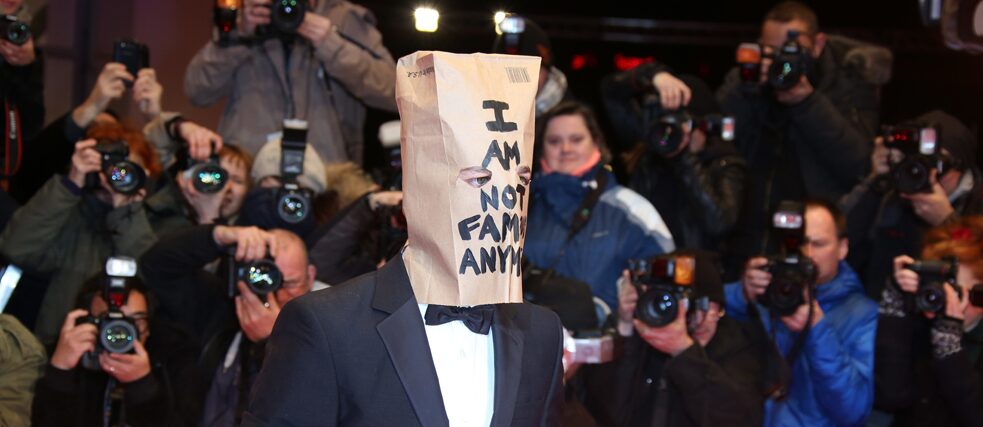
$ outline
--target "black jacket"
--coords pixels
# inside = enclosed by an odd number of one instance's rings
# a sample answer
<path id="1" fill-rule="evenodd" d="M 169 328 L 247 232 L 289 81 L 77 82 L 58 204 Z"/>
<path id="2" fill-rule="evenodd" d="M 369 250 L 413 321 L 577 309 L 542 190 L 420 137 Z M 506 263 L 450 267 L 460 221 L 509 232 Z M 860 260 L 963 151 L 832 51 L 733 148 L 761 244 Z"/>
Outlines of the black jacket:
<path id="1" fill-rule="evenodd" d="M 734 116 L 737 123 L 735 144 L 748 163 L 748 183 L 743 213 L 736 229 L 738 233 L 735 250 L 741 258 L 761 254 L 769 249 L 770 217 L 780 200 L 801 200 L 807 197 L 835 200 L 852 189 L 867 172 L 872 141 L 879 122 L 881 80 L 871 76 L 870 68 L 890 68 L 890 54 L 885 50 L 842 37 L 829 36 L 827 45 L 815 63 L 815 73 L 810 79 L 815 89 L 813 94 L 797 105 L 787 106 L 778 103 L 767 87 L 749 87 L 740 81 L 738 71 L 734 68 L 716 94 L 725 113 Z M 871 65 L 879 55 L 864 55 L 873 51 L 887 57 L 888 64 Z"/>
<path id="2" fill-rule="evenodd" d="M 931 354 L 930 321 L 917 314 L 908 312 L 905 317 L 879 316 L 875 352 L 875 409 L 894 413 L 894 426 L 917 426 L 921 427 L 946 426 L 983 426 L 983 358 L 979 357 L 983 349 L 983 328 L 979 327 L 963 335 L 961 351 L 942 359 L 934 359 Z"/>
<path id="3" fill-rule="evenodd" d="M 847 219 L 847 235 L 850 245 L 847 261 L 861 276 L 869 297 L 879 299 L 883 288 L 892 275 L 894 257 L 901 255 L 908 255 L 918 259 L 922 251 L 922 234 L 932 227 L 915 214 L 910 202 L 904 199 L 894 190 L 884 190 L 887 176 L 871 177 L 857 185 L 852 192 L 841 199 L 840 204 Z M 953 202 L 954 218 L 983 213 L 983 175 L 974 167 L 965 172 L 973 175 L 973 189 Z"/>
<path id="4" fill-rule="evenodd" d="M 253 391 L 243 426 L 319 425 L 324 426 L 447 426 L 448 422 L 422 318 L 401 258 L 397 256 L 376 272 L 337 286 L 296 298 L 283 307 L 269 342 L 267 358 Z M 563 400 L 561 356 L 562 348 L 561 324 L 556 315 L 547 309 L 529 304 L 498 304 L 492 329 L 494 343 L 495 379 L 493 426 L 533 426 L 558 425 Z"/>
<path id="5" fill-rule="evenodd" d="M 21 149 L 29 149 L 29 141 L 41 128 L 44 122 L 45 111 L 44 107 L 43 84 L 44 75 L 43 66 L 43 56 L 39 50 L 35 48 L 36 59 L 31 64 L 24 66 L 14 66 L 0 58 L 0 111 L 3 115 L 0 119 L 0 143 L 6 144 L 10 123 L 10 113 L 16 112 L 19 120 L 13 125 L 21 127 L 14 130 L 19 136 Z M 3 154 L 10 153 L 10 167 L 15 166 L 16 159 L 12 150 Z"/>
<path id="6" fill-rule="evenodd" d="M 652 78 L 659 72 L 668 71 L 665 66 L 652 62 L 605 78 L 602 83 L 602 98 L 622 147 L 636 146 L 641 152 L 639 161 L 629 166 L 630 182 L 629 187 L 648 199 L 655 207 L 666 223 L 678 248 L 722 250 L 720 244 L 736 224 L 744 196 L 745 176 L 745 162 L 732 143 L 713 137 L 708 138 L 704 149 L 695 155 L 687 150 L 670 159 L 645 150 L 643 138 L 646 132 L 642 107 L 637 100 L 641 93 L 655 91 L 651 87 Z M 689 107 L 691 114 L 703 115 L 719 112 L 709 87 L 700 80 L 687 76 L 680 76 L 694 94 Z"/>
<path id="7" fill-rule="evenodd" d="M 122 385 L 124 392 L 121 408 L 127 425 L 135 427 L 148 426 L 195 426 L 198 421 L 195 416 L 199 411 L 201 403 L 197 396 L 186 391 L 198 388 L 195 367 L 199 349 L 188 336 L 160 321 L 151 325 L 146 347 L 151 363 L 151 374 L 131 383 Z M 37 382 L 32 412 L 33 426 L 82 427 L 103 425 L 104 397 L 109 376 L 101 371 L 88 370 L 80 366 L 70 371 L 63 371 L 48 364 L 43 377 Z"/>
<path id="8" fill-rule="evenodd" d="M 652 348 L 636 335 L 625 340 L 625 353 L 619 360 L 605 365 L 587 366 L 585 370 L 588 384 L 587 407 L 602 426 L 759 426 L 762 420 L 763 402 L 761 391 L 761 365 L 748 337 L 736 320 L 724 316 L 719 322 L 717 332 L 705 349 L 697 343 L 673 358 Z"/>

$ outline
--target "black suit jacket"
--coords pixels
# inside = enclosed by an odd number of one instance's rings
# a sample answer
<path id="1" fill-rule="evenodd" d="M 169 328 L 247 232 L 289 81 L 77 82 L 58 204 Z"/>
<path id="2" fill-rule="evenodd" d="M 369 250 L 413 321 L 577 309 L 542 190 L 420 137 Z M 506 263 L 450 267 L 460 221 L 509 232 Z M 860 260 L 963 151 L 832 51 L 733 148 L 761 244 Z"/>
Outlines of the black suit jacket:
<path id="1" fill-rule="evenodd" d="M 268 344 L 266 360 L 252 392 L 248 411 L 243 418 L 243 426 L 448 426 L 448 421 L 422 318 L 401 258 L 397 256 L 381 269 L 338 286 L 303 296 L 287 304 L 279 316 Z M 523 426 L 558 425 L 562 402 L 562 332 L 558 317 L 547 309 L 529 304 L 499 304 L 493 326 L 495 381 L 493 426 Z"/>

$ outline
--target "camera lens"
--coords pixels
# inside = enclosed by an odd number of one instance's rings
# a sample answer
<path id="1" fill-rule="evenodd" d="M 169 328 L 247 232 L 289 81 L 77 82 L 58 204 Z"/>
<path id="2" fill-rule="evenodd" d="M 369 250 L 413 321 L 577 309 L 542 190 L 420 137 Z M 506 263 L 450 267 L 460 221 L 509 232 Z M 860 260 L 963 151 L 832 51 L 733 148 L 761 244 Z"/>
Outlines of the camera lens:
<path id="1" fill-rule="evenodd" d="M 909 194 L 920 192 L 930 188 L 929 173 L 930 167 L 922 156 L 914 156 L 903 161 L 898 167 L 896 174 L 896 185 L 897 189 L 900 193 Z"/>
<path id="2" fill-rule="evenodd" d="M 805 304 L 803 292 L 812 282 L 814 278 L 811 261 L 801 260 L 801 263 L 791 263 L 779 262 L 771 269 L 772 279 L 763 296 L 763 304 L 780 316 L 786 316 L 794 313 L 800 305 Z"/>
<path id="3" fill-rule="evenodd" d="M 298 223 L 305 219 L 308 214 L 308 203 L 305 197 L 296 193 L 289 193 L 280 197 L 278 204 L 278 211 L 280 218 L 289 223 Z"/>
<path id="4" fill-rule="evenodd" d="M 246 268 L 244 280 L 249 288 L 256 294 L 263 295 L 273 292 L 280 288 L 282 281 L 282 274 L 273 262 L 266 260 L 262 260 L 251 264 Z"/>
<path id="5" fill-rule="evenodd" d="M 660 286 L 655 286 L 641 295 L 637 303 L 635 317 L 647 324 L 653 327 L 662 327 L 674 321 L 678 314 L 679 306 L 678 299 L 671 289 Z"/>
<path id="6" fill-rule="evenodd" d="M 138 332 L 132 323 L 123 319 L 114 319 L 106 321 L 100 331 L 100 343 L 105 350 L 112 353 L 127 353 L 133 349 L 138 336 Z"/>
<path id="7" fill-rule="evenodd" d="M 105 171 L 106 176 L 115 191 L 122 194 L 133 194 L 143 187 L 146 177 L 145 173 L 141 167 L 130 161 L 120 161 L 111 164 Z"/>
<path id="8" fill-rule="evenodd" d="M 674 114 L 668 114 L 661 117 L 658 121 L 650 127 L 648 139 L 651 147 L 657 154 L 664 155 L 670 154 L 677 150 L 683 139 L 683 135 L 682 122 L 687 118 L 678 116 Z"/>
<path id="9" fill-rule="evenodd" d="M 944 309 L 946 302 L 946 298 L 942 283 L 928 283 L 918 288 L 916 295 L 916 305 L 918 310 L 926 312 L 940 312 Z"/>
<path id="10" fill-rule="evenodd" d="M 769 69 L 769 82 L 775 88 L 781 90 L 786 90 L 798 84 L 802 76 L 801 64 L 796 61 L 780 58 L 776 58 L 776 62 L 771 65 Z"/>
<path id="11" fill-rule="evenodd" d="M 22 45 L 27 42 L 27 41 L 30 36 L 30 30 L 28 25 L 22 22 L 17 21 L 13 22 L 8 22 L 4 31 L 3 36 L 6 40 L 16 45 Z"/>
<path id="12" fill-rule="evenodd" d="M 306 0 L 277 0 L 273 6 L 272 19 L 273 25 L 279 30 L 285 33 L 294 33 L 303 21 L 306 10 Z"/>
<path id="13" fill-rule="evenodd" d="M 223 168 L 212 163 L 201 165 L 195 168 L 193 184 L 196 190 L 205 193 L 215 193 L 222 190 L 225 187 L 227 179 L 227 171 Z"/>

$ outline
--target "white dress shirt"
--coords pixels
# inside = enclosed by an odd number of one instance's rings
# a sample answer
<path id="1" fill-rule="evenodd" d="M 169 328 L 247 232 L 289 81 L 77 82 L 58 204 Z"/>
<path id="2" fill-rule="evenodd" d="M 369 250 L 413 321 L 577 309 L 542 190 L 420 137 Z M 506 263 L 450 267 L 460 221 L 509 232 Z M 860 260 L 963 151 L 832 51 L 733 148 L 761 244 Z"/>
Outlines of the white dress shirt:
<path id="1" fill-rule="evenodd" d="M 424 325 L 437 375 L 446 413 L 451 427 L 466 426 L 489 426 L 494 412 L 494 344 L 491 330 L 485 335 L 475 333 L 468 329 L 462 321 L 457 320 L 441 325 Z M 428 304 L 419 304 L 421 318 L 425 315 Z"/>

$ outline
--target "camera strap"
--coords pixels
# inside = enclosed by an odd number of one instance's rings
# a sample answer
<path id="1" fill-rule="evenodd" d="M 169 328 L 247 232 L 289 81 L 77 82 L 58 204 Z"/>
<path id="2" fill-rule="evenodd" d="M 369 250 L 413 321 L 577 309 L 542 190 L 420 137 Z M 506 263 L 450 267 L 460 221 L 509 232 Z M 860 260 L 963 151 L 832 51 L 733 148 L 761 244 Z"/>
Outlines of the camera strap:
<path id="1" fill-rule="evenodd" d="M 771 327 L 770 332 L 766 332 L 758 310 L 756 304 L 748 304 L 749 314 L 756 327 L 752 327 L 753 335 L 752 339 L 756 340 L 767 349 L 764 355 L 765 370 L 764 375 L 764 388 L 763 393 L 765 397 L 777 401 L 782 401 L 788 394 L 788 389 L 792 374 L 792 367 L 800 355 L 811 328 L 812 320 L 814 316 L 815 286 L 809 288 L 809 297 L 806 302 L 809 306 L 807 319 L 802 331 L 797 335 L 790 350 L 787 355 L 783 356 L 781 350 L 776 341 L 776 334 L 777 326 L 780 322 L 779 316 L 775 312 L 770 312 L 769 320 Z M 760 343 L 765 335 L 767 343 Z"/>
<path id="2" fill-rule="evenodd" d="M 21 128 L 21 120 L 19 110 L 16 105 L 10 103 L 9 99 L 4 99 L 4 118 L 5 124 L 4 145 L 3 150 L 0 154 L 0 177 L 7 178 L 12 176 L 18 172 L 21 162 L 22 135 Z M 6 180 L 2 186 L 6 187 Z"/>
<path id="3" fill-rule="evenodd" d="M 567 234 L 563 245 L 553 261 L 551 262 L 546 274 L 552 275 L 553 270 L 563 257 L 569 244 L 578 233 L 587 225 L 595 207 L 606 187 L 608 177 L 606 166 L 597 171 L 594 181 L 594 186 L 584 197 L 574 214 Z"/>

